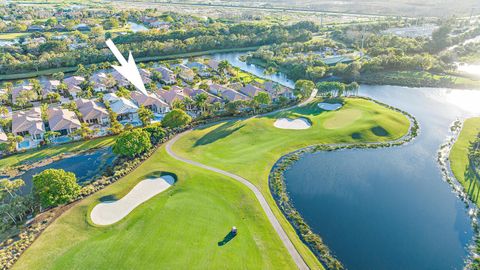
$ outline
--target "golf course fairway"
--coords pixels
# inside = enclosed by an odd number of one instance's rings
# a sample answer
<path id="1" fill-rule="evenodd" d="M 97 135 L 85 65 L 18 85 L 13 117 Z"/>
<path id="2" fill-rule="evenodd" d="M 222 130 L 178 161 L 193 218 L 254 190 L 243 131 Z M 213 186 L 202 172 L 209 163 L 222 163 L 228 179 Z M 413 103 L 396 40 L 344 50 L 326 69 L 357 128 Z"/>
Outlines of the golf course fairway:
<path id="1" fill-rule="evenodd" d="M 146 161 L 131 173 L 108 187 L 78 202 L 49 226 L 15 264 L 13 269 L 296 269 L 295 264 L 269 222 L 254 195 L 247 187 L 225 176 L 175 160 L 167 154 L 163 145 Z M 410 124 L 408 118 L 402 114 L 368 100 L 356 98 L 344 99 L 344 106 L 337 111 L 322 111 L 315 102 L 302 107 L 245 120 L 232 120 L 198 128 L 186 133 L 172 148 L 177 154 L 245 177 L 261 191 L 289 237 L 309 267 L 314 270 L 323 268 L 313 254 L 301 241 L 294 230 L 277 207 L 268 189 L 268 175 L 273 164 L 283 155 L 300 148 L 315 144 L 371 142 L 395 140 L 407 134 Z M 102 197 L 113 195 L 120 199 L 142 180 L 163 173 L 175 174 L 177 181 L 173 186 L 137 207 L 121 221 L 109 226 L 95 226 L 89 219 L 89 213 Z M 312 124 L 311 128 L 303 130 L 286 130 L 275 128 L 273 124 L 277 118 L 293 118 L 307 117 Z M 323 123 L 340 112 L 342 120 L 348 118 L 342 110 L 356 111 L 361 116 L 351 123 L 346 120 L 337 128 L 324 128 Z M 232 239 L 225 239 L 232 226 L 237 226 L 239 234 Z M 380 134 L 374 131 L 379 128 L 387 132 Z"/>
<path id="2" fill-rule="evenodd" d="M 470 199 L 478 205 L 480 198 L 479 194 L 480 188 L 477 184 L 471 184 L 476 183 L 474 175 L 469 168 L 468 150 L 471 143 L 480 132 L 480 117 L 475 118 L 470 118 L 465 121 L 457 140 L 451 150 L 449 157 L 451 169 L 455 177 L 470 195 Z"/>

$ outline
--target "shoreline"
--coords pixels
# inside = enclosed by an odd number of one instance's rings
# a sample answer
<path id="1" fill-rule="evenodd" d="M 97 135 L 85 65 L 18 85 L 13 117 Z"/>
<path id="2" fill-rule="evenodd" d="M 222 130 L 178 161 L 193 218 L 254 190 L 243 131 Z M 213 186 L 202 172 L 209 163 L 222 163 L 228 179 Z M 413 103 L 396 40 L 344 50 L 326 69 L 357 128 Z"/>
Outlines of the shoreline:
<path id="1" fill-rule="evenodd" d="M 300 239 L 315 255 L 320 262 L 328 269 L 343 269 L 343 265 L 331 252 L 327 245 L 323 243 L 321 236 L 313 232 L 309 225 L 305 222 L 303 218 L 293 205 L 286 189 L 285 183 L 284 172 L 303 155 L 307 153 L 313 153 L 321 151 L 336 151 L 344 149 L 368 149 L 383 148 L 401 146 L 409 143 L 418 136 L 420 127 L 415 117 L 409 113 L 397 108 L 366 97 L 357 97 L 371 101 L 401 113 L 409 119 L 410 125 L 408 133 L 396 140 L 385 142 L 359 143 L 351 144 L 318 144 L 299 149 L 282 156 L 277 160 L 272 168 L 268 177 L 268 182 L 270 193 L 281 212 L 292 226 Z"/>
<path id="2" fill-rule="evenodd" d="M 480 229 L 477 217 L 479 216 L 480 212 L 479 208 L 471 199 L 469 195 L 465 190 L 465 188 L 455 176 L 452 170 L 451 165 L 450 154 L 453 147 L 457 141 L 462 130 L 466 119 L 456 119 L 450 127 L 450 131 L 451 135 L 447 137 L 444 143 L 439 148 L 437 156 L 437 162 L 441 172 L 443 180 L 448 183 L 457 196 L 464 204 L 470 218 L 474 234 L 472 239 L 469 242 L 467 247 L 469 251 L 469 255 L 466 259 L 465 269 L 475 269 L 479 266 L 474 264 L 475 259 L 479 255 L 475 252 L 480 246 Z"/>

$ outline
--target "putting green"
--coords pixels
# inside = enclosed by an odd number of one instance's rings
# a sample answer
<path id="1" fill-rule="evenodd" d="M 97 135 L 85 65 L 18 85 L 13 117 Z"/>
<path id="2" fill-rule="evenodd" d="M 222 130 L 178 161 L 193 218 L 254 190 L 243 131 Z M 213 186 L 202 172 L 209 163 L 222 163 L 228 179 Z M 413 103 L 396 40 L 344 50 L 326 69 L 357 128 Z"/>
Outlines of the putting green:
<path id="1" fill-rule="evenodd" d="M 313 102 L 302 107 L 265 116 L 243 120 L 233 120 L 214 124 L 206 127 L 202 127 L 194 130 L 183 137 L 173 145 L 173 150 L 182 156 L 238 174 L 248 179 L 263 191 L 268 193 L 267 177 L 274 163 L 283 155 L 304 147 L 317 144 L 349 143 L 387 141 L 398 139 L 407 133 L 409 128 L 409 121 L 407 117 L 400 113 L 368 100 L 357 98 L 347 98 L 342 108 L 336 111 L 323 111 Z M 288 118 L 293 119 L 302 117 L 309 119 L 312 125 L 309 129 L 301 130 L 291 130 L 274 128 L 274 122 L 280 118 Z M 340 128 L 332 129 L 325 128 L 323 124 L 331 118 L 335 119 L 339 118 L 344 119 L 356 118 L 356 120 Z M 388 134 L 380 137 L 371 130 L 379 127 L 383 128 Z"/>
<path id="2" fill-rule="evenodd" d="M 229 178 L 171 159 L 162 148 L 129 175 L 101 191 L 79 202 L 50 225 L 16 263 L 14 269 L 294 269 L 295 265 L 269 222 L 252 192 L 245 186 Z M 361 99 L 346 99 L 344 107 L 334 112 L 321 111 L 314 102 L 303 107 L 266 116 L 244 120 L 232 120 L 193 130 L 173 145 L 173 150 L 180 155 L 238 174 L 248 179 L 261 190 L 291 240 L 311 269 L 324 269 L 308 248 L 301 242 L 296 233 L 277 207 L 268 189 L 268 174 L 275 161 L 284 154 L 312 144 L 385 141 L 399 138 L 407 133 L 410 123 L 405 116 L 373 102 Z M 95 227 L 88 219 L 89 213 L 102 197 L 114 195 L 118 198 L 123 197 L 140 181 L 162 171 L 176 174 L 178 180 L 175 185 L 139 206 L 119 222 L 107 227 Z M 351 124 L 339 129 L 327 129 L 321 124 L 332 115 L 343 111 L 362 111 L 361 117 Z M 304 130 L 283 130 L 274 127 L 273 123 L 281 117 L 292 118 L 301 117 L 308 118 L 313 124 L 311 128 Z M 232 225 L 239 229 L 238 236 L 230 240 L 225 238 Z M 389 133 L 385 136 L 376 136 L 371 130 L 379 126 Z"/>
<path id="3" fill-rule="evenodd" d="M 336 129 L 345 127 L 350 125 L 362 117 L 363 112 L 361 110 L 350 108 L 351 109 L 347 109 L 341 110 L 337 112 L 332 112 L 331 117 L 327 118 L 323 124 L 324 127 L 328 129 Z"/>

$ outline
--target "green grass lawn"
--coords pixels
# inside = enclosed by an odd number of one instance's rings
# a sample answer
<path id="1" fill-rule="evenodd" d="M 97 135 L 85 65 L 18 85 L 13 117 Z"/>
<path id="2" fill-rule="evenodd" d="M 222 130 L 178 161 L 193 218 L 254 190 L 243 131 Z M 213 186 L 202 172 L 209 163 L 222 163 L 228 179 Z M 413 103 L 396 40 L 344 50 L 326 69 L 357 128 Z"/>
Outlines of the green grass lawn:
<path id="1" fill-rule="evenodd" d="M 264 191 L 268 189 L 266 178 L 273 164 L 283 155 L 293 151 L 313 144 L 334 143 L 345 143 L 387 141 L 397 139 L 408 132 L 409 124 L 408 118 L 399 113 L 388 109 L 373 102 L 361 99 L 346 99 L 345 104 L 340 110 L 328 112 L 318 108 L 315 102 L 303 107 L 267 116 L 245 120 L 236 120 L 219 123 L 203 128 L 196 129 L 178 141 L 173 147 L 176 152 L 184 156 L 240 175 L 250 180 Z M 277 118 L 283 117 L 292 118 L 304 117 L 309 119 L 313 124 L 311 128 L 304 130 L 290 130 L 274 128 L 273 124 Z M 376 130 L 380 127 L 388 132 L 382 136 L 375 135 Z"/>
<path id="2" fill-rule="evenodd" d="M 0 159 L 0 169 L 4 169 L 4 168 L 17 165 L 23 162 L 34 161 L 54 156 L 60 154 L 64 153 L 82 151 L 91 149 L 96 148 L 105 147 L 113 144 L 115 137 L 103 137 L 90 140 L 74 142 L 55 146 L 52 146 L 40 149 L 34 149 L 21 153 L 17 154 L 4 158 Z"/>
<path id="3" fill-rule="evenodd" d="M 322 268 L 311 252 L 300 240 L 286 219 L 277 207 L 270 193 L 268 185 L 268 175 L 273 165 L 281 156 L 298 149 L 315 144 L 348 143 L 387 141 L 400 138 L 408 132 L 409 120 L 404 115 L 386 108 L 373 102 L 362 99 L 346 99 L 345 104 L 341 110 L 329 112 L 320 110 L 315 102 L 303 107 L 258 118 L 228 121 L 197 129 L 187 134 L 173 145 L 173 150 L 183 156 L 242 176 L 249 180 L 261 190 L 292 241 L 311 268 Z M 308 118 L 313 125 L 308 130 L 284 130 L 275 128 L 273 124 L 277 118 L 283 117 L 295 118 L 302 117 Z"/>
<path id="4" fill-rule="evenodd" d="M 103 190 L 79 202 L 50 225 L 25 253 L 15 265 L 14 269 L 182 269 L 295 269 L 295 264 L 271 226 L 252 192 L 242 185 L 226 177 L 174 160 L 162 148 L 132 173 Z M 111 195 L 122 197 L 137 183 L 149 175 L 160 171 L 175 173 L 178 178 L 177 183 L 169 189 L 141 205 L 121 221 L 111 226 L 97 227 L 90 224 L 87 217 L 89 212 L 101 197 Z M 218 242 L 222 241 L 232 226 L 237 226 L 239 234 L 225 245 L 219 247 Z"/>
<path id="5" fill-rule="evenodd" d="M 451 150 L 449 158 L 452 171 L 457 179 L 471 196 L 471 199 L 478 205 L 480 201 L 479 199 L 480 185 L 473 185 L 472 182 L 475 183 L 473 175 L 468 168 L 469 164 L 468 157 L 468 148 L 470 144 L 474 139 L 480 132 L 480 117 L 476 118 L 472 118 L 468 119 L 464 122 L 463 128 L 457 140 Z"/>
<path id="6" fill-rule="evenodd" d="M 32 33 L 23 32 L 19 32 L 17 33 L 0 33 L 0 40 L 12 40 L 17 39 L 21 37 L 29 36 Z"/>
<path id="7" fill-rule="evenodd" d="M 169 157 L 162 147 L 149 159 L 129 175 L 101 191 L 79 202 L 50 225 L 16 263 L 14 269 L 294 269 L 296 266 L 268 221 L 252 192 L 245 186 L 227 177 L 182 163 Z M 324 269 L 313 254 L 300 240 L 291 226 L 276 206 L 268 190 L 267 177 L 272 165 L 281 155 L 311 144 L 327 143 L 378 141 L 397 139 L 407 132 L 409 125 L 407 117 L 370 101 L 359 99 L 347 99 L 344 108 L 336 112 L 321 112 L 315 104 L 267 116 L 245 120 L 229 121 L 192 131 L 174 145 L 174 150 L 183 155 L 244 176 L 261 189 L 288 234 L 310 268 Z M 177 174 L 178 181 L 174 186 L 141 205 L 123 220 L 111 226 L 97 227 L 90 223 L 87 213 L 105 196 L 123 197 L 137 183 L 149 175 L 160 171 Z M 276 117 L 308 117 L 314 126 L 307 130 L 282 130 L 272 127 Z M 217 244 L 224 239 L 232 226 L 239 228 L 239 235 L 222 247 Z M 343 119 L 338 127 L 325 128 L 322 123 L 337 118 Z M 354 121 L 349 120 L 349 113 L 354 111 L 361 116 Z M 385 130 L 385 134 L 375 135 L 377 128 Z"/>

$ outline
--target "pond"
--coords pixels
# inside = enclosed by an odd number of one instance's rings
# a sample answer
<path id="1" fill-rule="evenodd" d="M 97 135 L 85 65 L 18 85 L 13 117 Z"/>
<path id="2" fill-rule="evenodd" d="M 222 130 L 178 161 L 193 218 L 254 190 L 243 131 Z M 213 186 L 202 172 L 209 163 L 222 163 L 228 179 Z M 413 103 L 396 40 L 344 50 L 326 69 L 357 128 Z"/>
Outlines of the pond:
<path id="1" fill-rule="evenodd" d="M 462 269 L 469 254 L 468 246 L 473 238 L 471 220 L 464 205 L 451 188 L 442 178 L 436 158 L 440 146 L 450 135 L 449 128 L 453 121 L 480 114 L 480 91 L 457 90 L 430 88 L 411 88 L 392 86 L 362 86 L 359 91 L 360 95 L 367 96 L 407 111 L 416 117 L 421 127 L 421 132 L 413 142 L 400 147 L 365 150 L 347 150 L 306 154 L 285 173 L 287 189 L 294 205 L 314 231 L 320 235 L 333 252 L 348 269 Z M 218 54 L 213 57 L 219 60 L 228 59 L 233 65 L 262 77 L 288 85 L 293 84 L 282 75 L 264 75 L 261 68 L 245 64 L 237 59 L 241 54 Z"/>
<path id="2" fill-rule="evenodd" d="M 368 96 L 410 112 L 417 118 L 421 127 L 420 135 L 411 143 L 401 147 L 365 150 L 345 150 L 333 152 L 322 152 L 305 155 L 285 173 L 287 188 L 295 206 L 315 232 L 319 233 L 326 243 L 348 269 L 461 269 L 468 254 L 467 246 L 473 237 L 471 222 L 464 205 L 453 192 L 448 183 L 443 181 L 436 159 L 439 147 L 450 134 L 449 127 L 454 120 L 472 115 L 480 115 L 480 92 L 438 89 L 417 89 L 389 86 L 361 86 L 359 95 Z"/>
<path id="3" fill-rule="evenodd" d="M 111 165 L 115 159 L 115 156 L 110 148 L 103 148 L 82 153 L 55 161 L 47 165 L 31 169 L 12 179 L 17 179 L 19 178 L 25 181 L 25 185 L 22 189 L 22 193 L 25 194 L 31 192 L 33 186 L 32 181 L 33 176 L 47 169 L 62 169 L 66 171 L 73 172 L 76 176 L 79 184 L 85 184 L 92 180 L 92 178 L 101 173 L 105 170 L 107 166 Z"/>
<path id="4" fill-rule="evenodd" d="M 142 31 L 146 31 L 149 30 L 147 27 L 142 24 L 140 24 L 133 22 L 129 21 L 127 24 L 130 26 L 130 30 L 135 33 L 136 32 Z"/>

